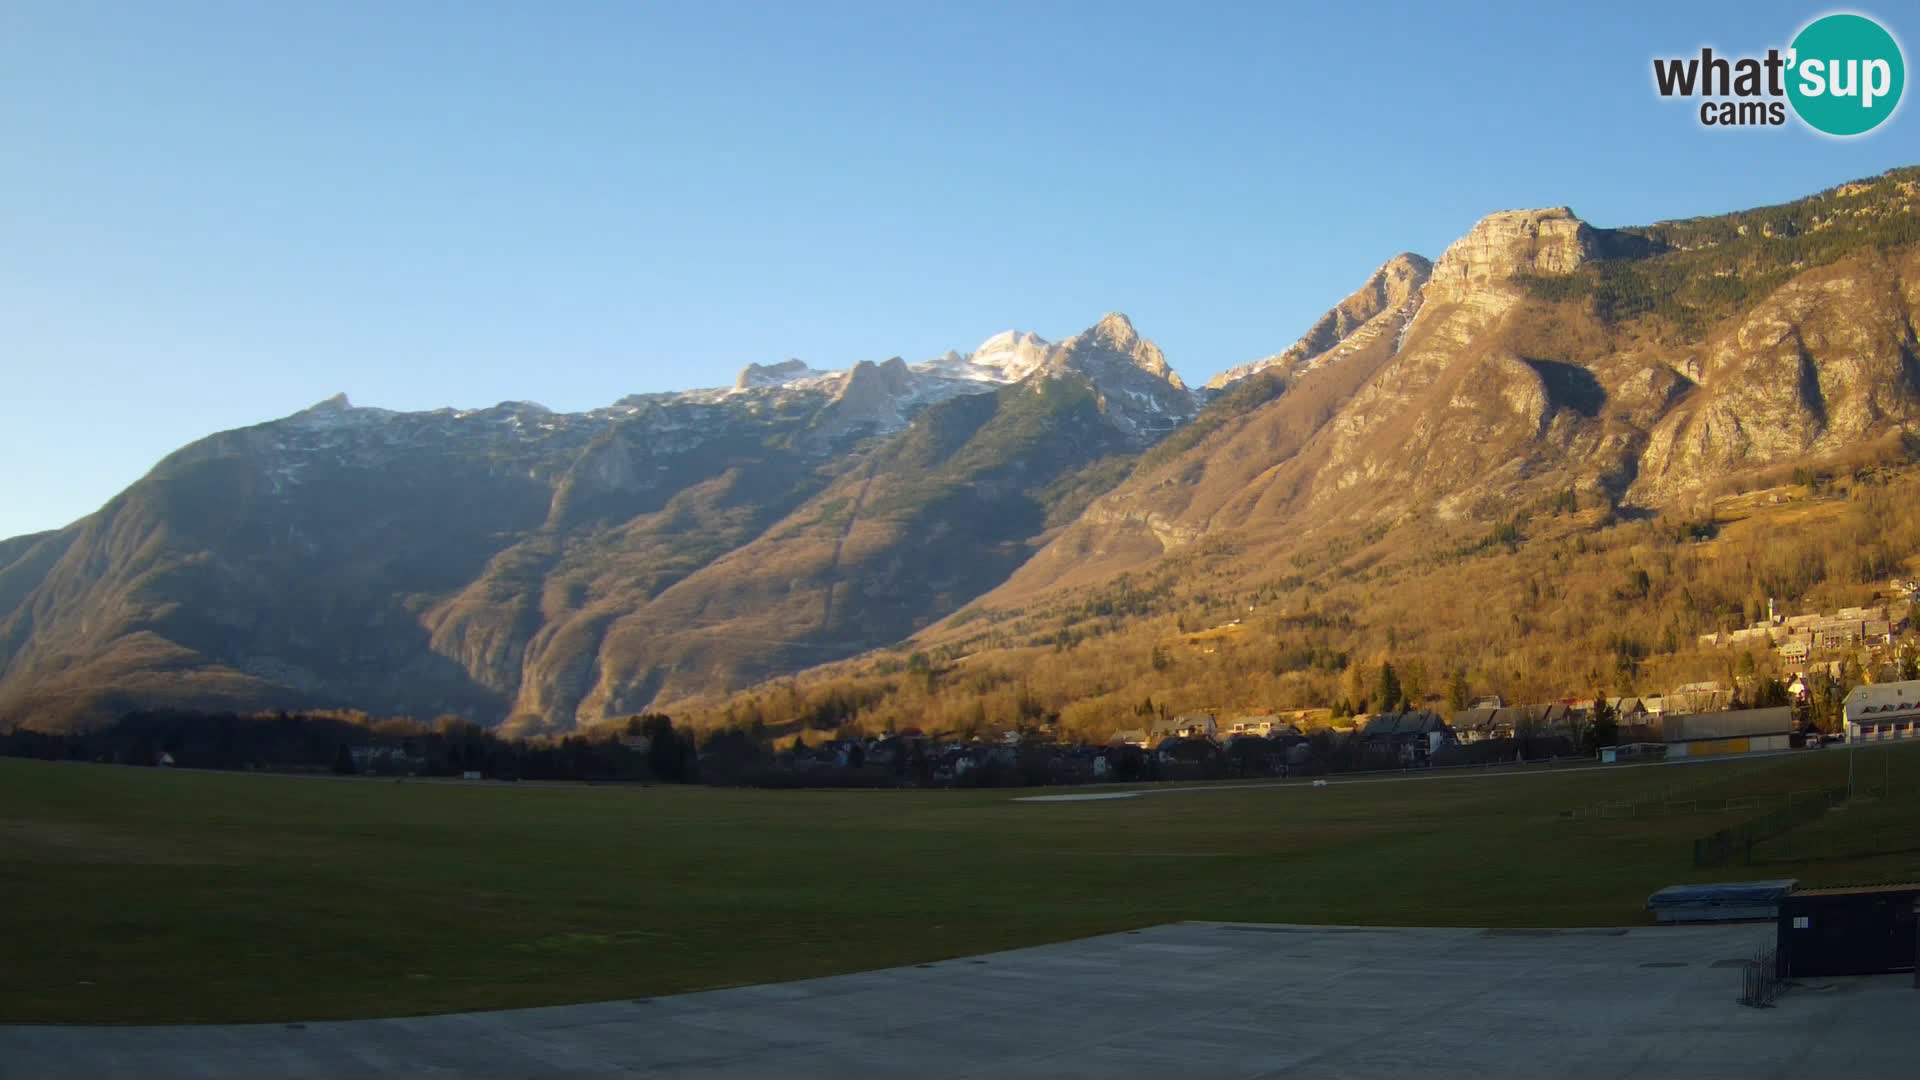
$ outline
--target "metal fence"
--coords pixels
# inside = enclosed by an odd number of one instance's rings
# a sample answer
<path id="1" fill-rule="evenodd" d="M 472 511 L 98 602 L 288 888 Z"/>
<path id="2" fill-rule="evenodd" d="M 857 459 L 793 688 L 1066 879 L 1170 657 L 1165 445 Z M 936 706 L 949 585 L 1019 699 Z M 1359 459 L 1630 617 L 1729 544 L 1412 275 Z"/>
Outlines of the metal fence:
<path id="1" fill-rule="evenodd" d="M 1666 797 L 1639 801 L 1605 801 L 1574 807 L 1560 812 L 1561 817 L 1577 819 L 1614 819 L 1659 818 L 1710 814 L 1743 813 L 1784 808 L 1808 799 L 1821 797 L 1826 789 L 1805 789 L 1794 791 L 1780 791 L 1715 798 L 1678 798 L 1669 793 Z"/>
<path id="2" fill-rule="evenodd" d="M 1755 846 L 1818 818 L 1847 799 L 1846 788 L 1829 788 L 1810 792 L 1796 793 L 1776 809 L 1749 820 L 1696 839 L 1693 846 L 1693 862 L 1696 867 L 1713 867 L 1736 861 L 1751 865 Z"/>
<path id="3" fill-rule="evenodd" d="M 1780 983 L 1777 970 L 1776 948 L 1768 947 L 1757 951 L 1754 957 L 1742 968 L 1743 982 L 1740 1000 L 1743 1005 L 1754 1007 L 1771 1007 L 1777 1000 L 1780 990 Z"/>
<path id="4" fill-rule="evenodd" d="M 1812 830 L 1791 830 L 1755 845 L 1749 857 L 1751 865 L 1804 863 L 1811 860 L 1843 860 L 1874 856 L 1920 852 L 1920 832 L 1913 827 L 1920 818 L 1920 802 L 1914 793 L 1902 793 L 1890 798 L 1883 792 L 1858 792 L 1842 807 L 1836 808 L 1839 819 Z"/>

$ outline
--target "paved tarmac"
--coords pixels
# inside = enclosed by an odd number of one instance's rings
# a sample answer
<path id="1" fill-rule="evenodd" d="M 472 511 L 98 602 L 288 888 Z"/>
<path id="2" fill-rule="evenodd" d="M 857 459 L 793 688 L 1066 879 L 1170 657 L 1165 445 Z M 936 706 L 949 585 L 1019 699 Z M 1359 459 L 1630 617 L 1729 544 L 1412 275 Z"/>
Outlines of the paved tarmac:
<path id="1" fill-rule="evenodd" d="M 160 1027 L 0 1027 L 0 1078 L 62 1077 L 769 1076 L 972 1076 L 1705 1077 L 1913 1077 L 1920 1072 L 1920 994 L 1907 976 L 1820 980 L 1791 989 L 1772 1010 L 1740 1006 L 1741 963 L 1772 937 L 1771 925 L 1575 930 L 1391 929 L 1184 923 L 1048 946 L 861 974 L 650 999 L 513 1011 L 333 1023 Z"/>

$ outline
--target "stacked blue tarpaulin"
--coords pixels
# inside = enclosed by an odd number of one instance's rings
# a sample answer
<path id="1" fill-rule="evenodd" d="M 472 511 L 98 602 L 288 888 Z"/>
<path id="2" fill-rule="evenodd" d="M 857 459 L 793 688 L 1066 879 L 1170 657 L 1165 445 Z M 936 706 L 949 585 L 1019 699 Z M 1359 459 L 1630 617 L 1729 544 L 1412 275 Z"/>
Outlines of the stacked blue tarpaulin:
<path id="1" fill-rule="evenodd" d="M 1797 886 L 1797 879 L 1772 880 L 1669 886 L 1649 896 L 1647 907 L 1657 921 L 1665 923 L 1758 920 L 1771 920 L 1777 917 L 1781 900 Z"/>

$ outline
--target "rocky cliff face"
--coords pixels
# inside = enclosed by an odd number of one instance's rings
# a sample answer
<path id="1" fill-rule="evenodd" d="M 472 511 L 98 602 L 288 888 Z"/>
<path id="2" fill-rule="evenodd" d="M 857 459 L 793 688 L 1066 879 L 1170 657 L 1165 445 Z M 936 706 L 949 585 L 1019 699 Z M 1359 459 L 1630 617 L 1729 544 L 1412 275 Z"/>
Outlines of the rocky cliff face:
<path id="1" fill-rule="evenodd" d="M 1216 537 L 1254 560 L 1278 556 L 1303 535 L 1418 518 L 1492 521 L 1533 500 L 1572 488 L 1594 498 L 1654 508 L 1744 472 L 1820 459 L 1918 426 L 1920 373 L 1913 328 L 1920 313 L 1920 231 L 1903 224 L 1914 197 L 1910 178 L 1898 176 L 1760 212 L 1764 227 L 1705 220 L 1632 230 L 1595 230 L 1565 208 L 1492 213 L 1451 246 L 1395 308 L 1382 307 L 1374 278 L 1341 307 L 1373 316 L 1357 324 L 1332 311 L 1261 377 L 1290 372 L 1274 392 L 1211 405 L 1172 456 L 1157 452 L 981 604 L 1025 606 L 1053 591 L 1147 569 L 1191 543 Z M 1749 303 L 1708 307 L 1691 334 L 1658 316 L 1620 319 L 1616 311 L 1635 302 L 1657 310 L 1658 296 L 1628 294 L 1621 282 L 1690 280 L 1709 274 L 1776 276 L 1782 283 Z M 1409 314 L 1392 335 L 1362 333 L 1393 310 Z M 1856 230 L 1813 246 L 1800 238 L 1843 227 Z"/>
<path id="2" fill-rule="evenodd" d="M 1432 270 L 1432 263 L 1417 254 L 1402 253 L 1379 267 L 1362 286 L 1321 317 L 1301 338 L 1283 352 L 1225 370 L 1206 383 L 1207 390 L 1219 391 L 1259 372 L 1273 370 L 1296 375 L 1369 343 L 1375 337 L 1403 332 L 1418 307 L 1421 292 Z"/>
<path id="3" fill-rule="evenodd" d="M 818 378 L 832 373 L 814 369 L 801 360 L 790 359 L 783 362 L 767 365 L 752 363 L 742 370 L 734 385 L 737 390 L 759 389 L 782 386 L 808 379 Z"/>
<path id="4" fill-rule="evenodd" d="M 1435 303 L 1481 303 L 1516 292 L 1515 278 L 1522 273 L 1565 275 L 1592 258 L 1596 247 L 1594 230 L 1565 207 L 1507 211 L 1487 215 L 1447 248 L 1432 270 L 1429 298 Z"/>
<path id="5" fill-rule="evenodd" d="M 1750 313 L 1715 333 L 1702 348 L 1669 358 L 1672 366 L 1639 375 L 1677 386 L 1665 395 L 1686 400 L 1653 416 L 1630 496 L 1654 504 L 1698 486 L 1701 480 L 1756 465 L 1789 462 L 1831 454 L 1896 428 L 1913 428 L 1920 419 L 1920 348 L 1915 337 L 1916 315 L 1920 315 L 1920 259 L 1910 251 L 1904 258 L 1865 258 L 1802 275 L 1775 292 Z M 1624 398 L 1638 387 L 1622 387 Z"/>

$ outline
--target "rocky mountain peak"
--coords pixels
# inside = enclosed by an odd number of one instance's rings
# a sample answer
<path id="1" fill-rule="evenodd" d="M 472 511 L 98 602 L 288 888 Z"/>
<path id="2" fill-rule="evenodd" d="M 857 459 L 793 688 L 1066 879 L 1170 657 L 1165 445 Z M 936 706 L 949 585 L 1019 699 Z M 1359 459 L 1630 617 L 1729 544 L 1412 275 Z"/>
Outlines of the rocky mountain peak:
<path id="1" fill-rule="evenodd" d="M 821 374 L 799 359 L 790 359 L 779 363 L 766 365 L 751 363 L 741 371 L 735 382 L 735 389 L 749 389 L 784 385 L 797 380 Z"/>
<path id="2" fill-rule="evenodd" d="M 1452 243 L 1433 266 L 1427 299 L 1437 302 L 1459 302 L 1482 290 L 1507 287 L 1518 274 L 1563 275 L 1571 272 L 1596 254 L 1596 231 L 1565 206 L 1541 209 L 1500 211 L 1484 216 L 1461 238 Z"/>
<path id="3" fill-rule="evenodd" d="M 1129 318 L 1124 313 L 1110 312 L 1105 315 L 1085 333 L 1110 347 L 1120 350 L 1130 349 L 1139 342 L 1140 338 Z"/>
<path id="4" fill-rule="evenodd" d="M 1096 324 L 1061 344 L 1064 362 L 1069 366 L 1083 366 L 1087 360 L 1096 360 L 1105 365 L 1110 365 L 1114 359 L 1120 359 L 1146 373 L 1167 382 L 1176 389 L 1185 390 L 1185 385 L 1169 366 L 1157 345 L 1139 335 L 1128 317 L 1116 312 L 1104 315 Z"/>
<path id="5" fill-rule="evenodd" d="M 353 407 L 347 394 L 341 391 L 303 410 L 304 414 L 335 414 L 350 411 Z"/>
<path id="6" fill-rule="evenodd" d="M 901 396 L 911 393 L 914 388 L 913 373 L 902 357 L 895 356 L 879 364 L 866 360 L 859 361 L 847 373 L 836 400 L 844 400 L 851 396 L 874 394 Z"/>
<path id="7" fill-rule="evenodd" d="M 1393 257 L 1376 270 L 1362 290 L 1376 294 L 1382 308 L 1398 306 L 1420 289 L 1431 274 L 1433 266 L 1432 261 L 1416 253 L 1404 252 Z"/>
<path id="8" fill-rule="evenodd" d="M 1045 377 L 1080 377 L 1090 383 L 1101 396 L 1107 420 L 1137 441 L 1150 442 L 1192 417 L 1197 404 L 1156 345 L 1139 335 L 1125 315 L 1111 312 L 1087 330 L 1063 342 L 1051 353 L 1040 373 Z"/>
<path id="9" fill-rule="evenodd" d="M 951 378 L 998 384 L 1018 382 L 1046 363 L 1058 348 L 1036 333 L 1008 330 L 989 337 L 968 355 L 952 351 L 919 367 L 929 373 Z"/>
<path id="10" fill-rule="evenodd" d="M 363 408 L 354 406 L 345 393 L 337 393 L 307 408 L 294 413 L 285 420 L 302 428 L 329 429 L 390 415 L 384 410 Z"/>
<path id="11" fill-rule="evenodd" d="M 903 425 L 909 413 L 922 401 L 926 390 L 921 379 L 903 359 L 896 356 L 878 364 L 863 359 L 846 372 L 833 396 L 828 416 L 820 430 L 825 433 L 843 433 L 862 426 L 882 431 L 891 431 Z"/>
<path id="12" fill-rule="evenodd" d="M 1010 329 L 990 336 L 976 348 L 973 355 L 989 354 L 1015 350 L 1037 346 L 1045 347 L 1050 344 L 1039 335 L 1035 333 Z"/>

